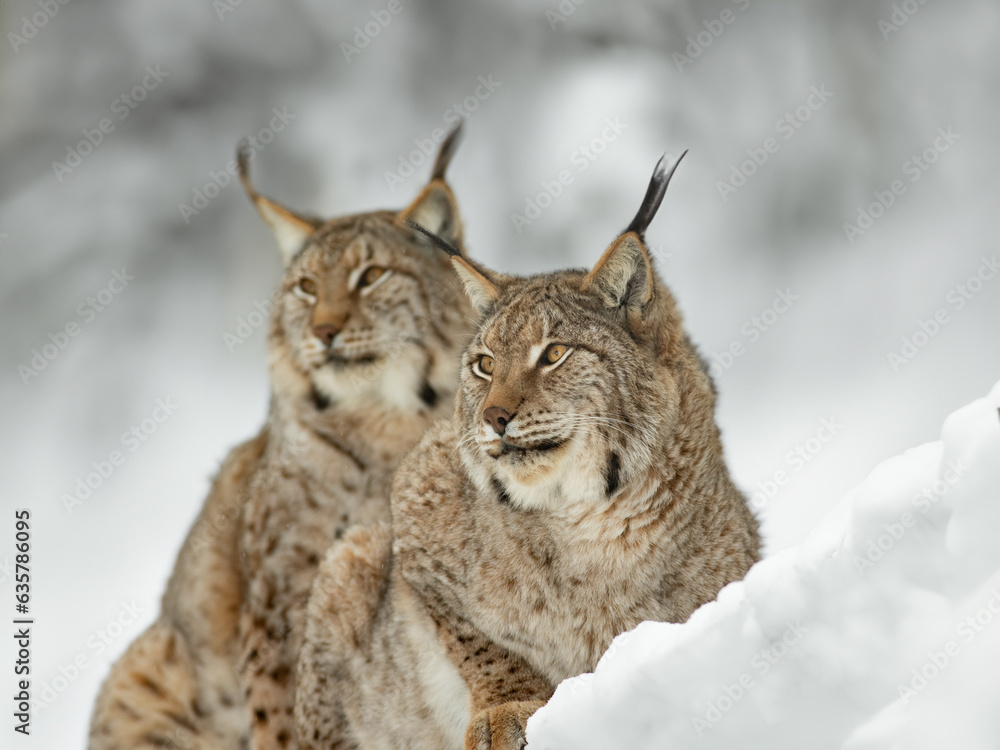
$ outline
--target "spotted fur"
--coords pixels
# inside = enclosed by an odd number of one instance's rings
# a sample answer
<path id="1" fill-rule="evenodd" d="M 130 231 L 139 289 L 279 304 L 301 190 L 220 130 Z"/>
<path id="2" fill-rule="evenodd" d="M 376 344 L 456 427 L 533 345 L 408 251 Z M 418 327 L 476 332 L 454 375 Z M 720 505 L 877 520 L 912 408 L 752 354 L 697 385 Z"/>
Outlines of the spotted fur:
<path id="1" fill-rule="evenodd" d="M 454 418 L 433 426 L 400 466 L 392 490 L 392 530 L 365 531 L 332 548 L 317 579 L 308 613 L 307 642 L 299 669 L 325 682 L 328 712 L 338 726 L 301 725 L 305 747 L 520 749 L 526 720 L 565 678 L 592 670 L 614 637 L 645 620 L 683 622 L 726 584 L 742 577 L 759 556 L 758 527 L 745 499 L 730 479 L 714 414 L 714 391 L 706 370 L 687 337 L 675 301 L 653 268 L 641 236 L 671 176 L 660 166 L 637 220 L 610 246 L 592 271 L 569 270 L 521 279 L 492 272 L 459 256 L 453 260 L 483 318 L 463 355 L 459 398 Z M 347 604 L 349 591 L 368 591 Z"/>
<path id="2" fill-rule="evenodd" d="M 182 548 L 157 620 L 114 666 L 97 699 L 90 735 L 91 750 L 285 748 L 297 746 L 293 716 L 296 660 L 303 634 L 305 606 L 314 574 L 327 547 L 355 525 L 387 521 L 390 478 L 399 461 L 432 422 L 453 411 L 459 353 L 467 339 L 472 313 L 446 258 L 406 223 L 415 219 L 459 240 L 462 226 L 443 174 L 455 142 L 453 137 L 444 144 L 431 181 L 410 207 L 402 211 L 377 211 L 322 222 L 291 211 L 257 193 L 244 172 L 244 182 L 259 211 L 273 228 L 286 266 L 268 327 L 272 397 L 268 422 L 257 438 L 233 451 L 215 481 L 210 496 Z"/>

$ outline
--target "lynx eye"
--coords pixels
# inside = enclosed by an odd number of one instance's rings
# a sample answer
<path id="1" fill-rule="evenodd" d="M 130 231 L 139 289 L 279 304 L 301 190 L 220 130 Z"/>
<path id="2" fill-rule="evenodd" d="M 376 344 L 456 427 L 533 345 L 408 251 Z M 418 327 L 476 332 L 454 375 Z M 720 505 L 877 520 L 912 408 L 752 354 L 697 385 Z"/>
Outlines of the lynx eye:
<path id="1" fill-rule="evenodd" d="M 296 290 L 310 297 L 315 297 L 318 289 L 315 280 L 308 278 L 303 278 L 298 283 Z"/>
<path id="2" fill-rule="evenodd" d="M 540 359 L 539 365 L 543 366 L 556 363 L 564 357 L 569 349 L 568 346 L 561 344 L 552 344 L 546 348 Z"/>
<path id="3" fill-rule="evenodd" d="M 495 364 L 493 358 L 488 355 L 482 355 L 476 363 L 478 369 L 480 373 L 488 376 L 493 374 Z"/>
<path id="4" fill-rule="evenodd" d="M 363 273 L 358 283 L 358 288 L 370 286 L 383 277 L 387 270 L 386 268 L 375 266 L 371 266 Z"/>

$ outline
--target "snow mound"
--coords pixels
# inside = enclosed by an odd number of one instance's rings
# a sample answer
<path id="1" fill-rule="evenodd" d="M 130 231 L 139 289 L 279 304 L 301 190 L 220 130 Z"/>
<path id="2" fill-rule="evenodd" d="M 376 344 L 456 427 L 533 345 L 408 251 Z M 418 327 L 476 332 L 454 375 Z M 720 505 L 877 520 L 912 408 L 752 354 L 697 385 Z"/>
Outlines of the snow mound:
<path id="1" fill-rule="evenodd" d="M 593 673 L 566 680 L 528 725 L 529 750 L 641 748 L 842 748 L 852 750 L 883 748 L 999 748 L 1000 740 L 1000 570 L 1000 382 L 989 395 L 955 412 L 945 422 L 940 439 L 883 462 L 796 547 L 759 562 L 742 581 L 729 585 L 684 624 L 646 622 L 615 639 Z"/>

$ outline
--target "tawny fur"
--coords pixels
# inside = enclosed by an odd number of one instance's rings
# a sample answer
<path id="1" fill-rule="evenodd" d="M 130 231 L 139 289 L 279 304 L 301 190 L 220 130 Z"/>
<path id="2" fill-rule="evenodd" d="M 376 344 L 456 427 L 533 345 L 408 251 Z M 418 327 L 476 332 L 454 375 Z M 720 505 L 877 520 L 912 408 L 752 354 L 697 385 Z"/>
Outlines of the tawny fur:
<path id="1" fill-rule="evenodd" d="M 705 367 L 686 335 L 673 297 L 652 268 L 639 229 L 619 236 L 591 272 L 565 271 L 524 279 L 499 275 L 460 258 L 454 262 L 484 318 L 464 354 L 455 418 L 434 425 L 401 464 L 393 484 L 391 549 L 388 529 L 361 531 L 329 551 L 314 586 L 299 674 L 305 675 L 296 708 L 303 748 L 468 748 L 501 750 L 523 746 L 525 722 L 563 679 L 592 670 L 615 636 L 645 620 L 683 622 L 728 583 L 740 579 L 759 556 L 759 528 L 744 497 L 730 479 L 714 417 L 715 392 Z M 485 412 L 500 408 L 509 418 L 501 436 Z M 561 358 L 545 360 L 551 344 L 567 346 Z"/>
<path id="2" fill-rule="evenodd" d="M 165 748 L 180 750 L 295 747 L 293 714 L 296 661 L 304 630 L 304 611 L 313 577 L 327 547 L 355 524 L 375 524 L 388 520 L 390 479 L 398 463 L 430 424 L 453 410 L 459 353 L 468 336 L 472 313 L 445 257 L 405 224 L 414 217 L 458 238 L 462 228 L 443 172 L 450 154 L 445 148 L 430 184 L 410 207 L 401 212 L 380 211 L 322 222 L 295 214 L 248 189 L 261 212 L 275 230 L 286 264 L 269 325 L 269 356 L 272 396 L 268 422 L 258 437 L 231 452 L 181 550 L 156 623 L 135 641 L 113 668 L 97 699 L 90 734 L 90 750 Z"/>

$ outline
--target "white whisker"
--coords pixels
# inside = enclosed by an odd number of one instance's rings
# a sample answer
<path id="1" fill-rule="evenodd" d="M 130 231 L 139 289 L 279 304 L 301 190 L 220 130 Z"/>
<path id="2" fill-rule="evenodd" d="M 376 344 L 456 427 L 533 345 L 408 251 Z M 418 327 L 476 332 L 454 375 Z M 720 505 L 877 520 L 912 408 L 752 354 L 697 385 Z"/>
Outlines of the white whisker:
<path id="1" fill-rule="evenodd" d="M 531 425 L 527 429 L 520 433 L 520 437 L 529 437 L 544 433 L 563 432 L 558 428 L 567 428 L 574 429 L 578 427 L 586 427 L 597 433 L 599 428 L 616 432 L 623 436 L 630 437 L 635 434 L 635 430 L 627 430 L 615 423 L 629 424 L 620 420 L 606 419 L 584 415 L 572 415 L 561 419 L 552 419 L 540 424 Z"/>

